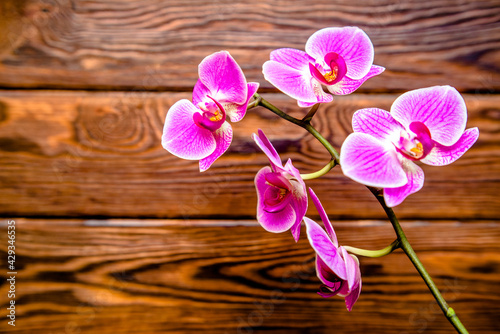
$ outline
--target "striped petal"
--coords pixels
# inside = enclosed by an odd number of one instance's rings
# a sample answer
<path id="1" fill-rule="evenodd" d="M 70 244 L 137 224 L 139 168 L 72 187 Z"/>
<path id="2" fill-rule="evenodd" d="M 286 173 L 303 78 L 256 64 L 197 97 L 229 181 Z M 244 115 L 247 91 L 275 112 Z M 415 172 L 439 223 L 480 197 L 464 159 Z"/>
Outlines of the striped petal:
<path id="1" fill-rule="evenodd" d="M 172 154 L 181 158 L 191 160 L 196 160 L 204 158 L 213 153 L 217 146 L 216 141 L 212 132 L 195 124 L 193 119 L 193 115 L 200 112 L 189 100 L 180 100 L 173 105 L 167 113 L 162 136 L 162 146 Z"/>
<path id="2" fill-rule="evenodd" d="M 449 146 L 455 144 L 462 135 L 465 129 L 467 118 L 466 106 L 464 100 L 455 88 L 448 86 L 436 86 L 432 87 L 414 90 L 403 94 L 396 99 L 391 108 L 391 114 L 397 120 L 407 129 L 409 129 L 409 125 L 414 122 L 421 122 L 428 128 L 434 141 L 442 145 Z"/>
<path id="3" fill-rule="evenodd" d="M 328 53 L 335 52 L 343 58 L 347 67 L 347 71 L 346 75 L 350 78 L 355 79 L 361 79 L 367 75 L 372 65 L 374 57 L 374 52 L 373 45 L 364 31 L 356 27 L 334 27 L 332 28 L 325 28 L 318 31 L 311 36 L 306 43 L 305 49 L 307 53 L 316 59 L 323 59 Z"/>
<path id="4" fill-rule="evenodd" d="M 345 140 L 341 148 L 340 161 L 343 173 L 355 181 L 366 185 L 385 188 L 388 187 L 399 187 L 405 185 L 408 181 L 394 146 L 390 143 L 388 144 L 370 135 L 363 133 L 352 133 Z"/>

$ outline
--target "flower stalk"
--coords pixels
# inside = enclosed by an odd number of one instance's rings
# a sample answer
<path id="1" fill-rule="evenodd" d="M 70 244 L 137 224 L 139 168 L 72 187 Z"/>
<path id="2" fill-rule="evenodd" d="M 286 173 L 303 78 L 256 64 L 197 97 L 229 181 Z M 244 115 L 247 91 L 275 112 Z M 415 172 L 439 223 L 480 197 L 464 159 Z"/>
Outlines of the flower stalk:
<path id="1" fill-rule="evenodd" d="M 271 111 L 280 117 L 286 120 L 303 128 L 313 135 L 325 148 L 331 156 L 335 164 L 332 168 L 336 165 L 338 165 L 340 160 L 340 156 L 336 150 L 310 123 L 312 116 L 308 119 L 301 120 L 291 116 L 285 113 L 260 96 L 258 93 L 254 93 L 254 98 L 258 100 L 258 105 L 259 105 Z"/>
<path id="2" fill-rule="evenodd" d="M 380 203 L 389 219 L 398 238 L 387 247 L 381 250 L 375 251 L 364 250 L 352 247 L 345 246 L 346 250 L 358 255 L 374 257 L 378 257 L 386 255 L 398 248 L 402 249 L 408 257 L 422 278 L 449 322 L 453 325 L 457 332 L 461 334 L 468 334 L 467 330 L 461 322 L 454 310 L 449 306 L 416 254 L 408 240 L 393 210 L 386 205 L 382 192 L 378 188 L 368 187 L 368 188 Z M 302 120 L 293 117 L 285 113 L 264 99 L 257 93 L 253 96 L 256 98 L 257 104 L 271 111 L 282 118 L 305 129 L 315 137 L 326 149 L 330 154 L 332 158 L 331 162 L 321 170 L 313 174 L 313 178 L 318 177 L 325 174 L 336 165 L 339 165 L 340 157 L 337 151 L 333 147 L 310 123 L 313 115 L 309 118 L 306 117 Z"/>
<path id="3" fill-rule="evenodd" d="M 430 276 L 421 262 L 407 239 L 403 230 L 393 210 L 387 206 L 382 195 L 378 189 L 371 187 L 367 187 L 377 199 L 386 213 L 394 229 L 400 243 L 400 247 L 409 258 L 431 292 L 439 306 L 448 320 L 454 327 L 458 333 L 464 334 L 468 334 L 467 330 L 461 322 L 453 309 L 449 306 Z"/>
<path id="4" fill-rule="evenodd" d="M 347 251 L 356 255 L 375 258 L 385 256 L 391 253 L 395 250 L 399 248 L 400 248 L 400 243 L 399 239 L 394 240 L 391 244 L 384 248 L 379 250 L 367 250 L 354 247 L 350 246 L 344 246 L 344 247 Z"/>

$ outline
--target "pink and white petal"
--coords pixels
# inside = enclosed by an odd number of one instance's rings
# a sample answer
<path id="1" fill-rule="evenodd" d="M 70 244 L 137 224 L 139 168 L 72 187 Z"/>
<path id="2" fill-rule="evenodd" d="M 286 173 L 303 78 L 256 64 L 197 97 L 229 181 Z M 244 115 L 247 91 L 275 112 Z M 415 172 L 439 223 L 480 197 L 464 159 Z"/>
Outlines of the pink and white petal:
<path id="1" fill-rule="evenodd" d="M 162 146 L 172 154 L 183 159 L 196 160 L 204 158 L 210 155 L 216 148 L 216 141 L 211 131 L 200 127 L 194 123 L 193 114 L 199 112 L 199 109 L 194 106 L 190 101 L 183 99 L 175 103 L 169 110 L 166 116 L 162 138 Z"/>
<path id="2" fill-rule="evenodd" d="M 297 103 L 299 107 L 303 108 L 307 108 L 311 107 L 317 103 L 319 102 L 305 102 L 298 100 Z M 330 102 L 332 101 L 327 101 Z"/>
<path id="3" fill-rule="evenodd" d="M 289 48 L 283 48 L 272 51 L 270 55 L 270 60 L 275 61 L 288 66 L 292 68 L 297 70 L 302 71 L 308 70 L 309 66 L 309 63 L 314 63 L 315 59 L 310 56 L 305 52 L 300 50 Z"/>
<path id="4" fill-rule="evenodd" d="M 247 99 L 244 104 L 228 103 L 221 103 L 227 116 L 230 118 L 231 122 L 237 122 L 241 120 L 245 116 L 247 109 L 248 104 L 251 99 L 258 89 L 259 83 L 250 82 L 252 83 L 248 83 L 248 94 Z"/>
<path id="5" fill-rule="evenodd" d="M 335 247 L 338 247 L 338 243 L 337 239 L 336 234 L 330 221 L 327 215 L 325 210 L 322 205 L 319 199 L 312 189 L 313 188 L 309 188 L 309 192 L 312 200 L 319 214 L 322 221 L 325 226 L 327 232 Z"/>
<path id="6" fill-rule="evenodd" d="M 316 103 L 328 103 L 332 101 L 333 101 L 333 96 L 330 94 L 325 92 L 320 82 L 314 78 L 311 77 L 310 81 L 312 88 L 316 95 Z M 301 105 L 301 103 L 298 102 L 299 108 Z"/>
<path id="7" fill-rule="evenodd" d="M 294 224 L 291 231 L 294 238 L 296 242 L 298 242 L 300 234 L 300 229 L 302 220 L 303 220 L 307 210 L 307 196 L 305 197 L 295 197 L 295 193 L 294 196 L 291 201 L 290 204 L 294 207 L 296 216 Z"/>
<path id="8" fill-rule="evenodd" d="M 293 228 L 292 229 L 292 234 L 297 242 L 300 234 L 300 224 L 306 213 L 308 205 L 308 201 L 307 196 L 306 187 L 305 183 L 300 175 L 300 172 L 293 165 L 290 158 L 285 165 L 283 169 L 295 178 L 290 180 L 290 182 L 293 186 L 292 199 L 291 204 L 295 209 L 296 216 L 296 220 Z"/>
<path id="9" fill-rule="evenodd" d="M 197 105 L 201 102 L 209 102 L 213 101 L 207 96 L 212 96 L 213 93 L 198 79 L 194 87 L 192 100 L 194 105 L 196 106 Z"/>
<path id="10" fill-rule="evenodd" d="M 295 209 L 289 204 L 282 210 L 278 212 L 268 212 L 264 210 L 265 205 L 264 202 L 264 195 L 267 188 L 272 187 L 267 184 L 266 175 L 273 172 L 269 166 L 266 166 L 258 172 L 255 178 L 255 184 L 257 192 L 257 219 L 258 221 L 264 229 L 270 232 L 277 233 L 288 231 L 294 225 L 296 218 Z"/>
<path id="11" fill-rule="evenodd" d="M 224 122 L 222 126 L 213 133 L 214 138 L 216 142 L 216 148 L 213 153 L 206 157 L 200 160 L 199 164 L 200 172 L 206 171 L 223 153 L 227 150 L 231 143 L 233 135 L 232 127 L 228 122 Z"/>
<path id="12" fill-rule="evenodd" d="M 396 151 L 392 143 L 384 142 L 370 135 L 362 133 L 352 133 L 346 139 L 341 147 L 340 158 L 340 163 L 344 174 L 355 181 L 369 186 L 380 187 L 399 187 L 405 185 L 408 181 Z"/>
<path id="13" fill-rule="evenodd" d="M 395 142 L 399 139 L 401 131 L 406 129 L 396 120 L 392 116 L 389 112 L 382 109 L 374 108 L 367 108 L 358 110 L 353 114 L 352 125 L 354 132 L 369 134 L 374 137 L 383 141 Z"/>
<path id="14" fill-rule="evenodd" d="M 263 72 L 265 79 L 286 94 L 295 99 L 305 102 L 318 102 L 317 94 L 321 94 L 315 91 L 311 81 L 312 77 L 308 70 L 300 71 L 289 66 L 275 61 L 266 61 L 263 66 Z"/>
<path id="15" fill-rule="evenodd" d="M 450 86 L 435 86 L 410 91 L 399 96 L 394 102 L 391 108 L 391 112 L 392 116 L 408 129 L 410 124 L 416 121 L 424 123 L 430 131 L 433 140 L 443 145 L 448 146 L 453 145 L 460 137 L 465 129 L 467 118 L 467 112 L 465 103 L 463 99 L 456 89 Z"/>
<path id="16" fill-rule="evenodd" d="M 334 273 L 332 271 L 328 266 L 321 258 L 321 257 L 316 254 L 316 264 L 315 262 L 317 276 L 323 284 L 324 284 L 331 287 L 331 286 L 335 286 L 337 284 L 343 284 L 343 282 L 339 282 L 338 280 L 338 276 Z M 334 294 L 327 296 L 330 297 L 337 294 L 337 291 Z"/>
<path id="17" fill-rule="evenodd" d="M 304 182 L 300 174 L 300 171 L 295 167 L 294 167 L 292 162 L 291 159 L 288 159 L 284 167 L 285 170 L 291 175 L 296 178 L 298 182 L 302 185 L 303 190 L 302 192 L 304 196 L 307 196 L 306 191 L 306 187 Z"/>
<path id="18" fill-rule="evenodd" d="M 459 158 L 477 141 L 479 134 L 478 128 L 471 128 L 466 130 L 460 138 L 455 144 L 450 146 L 446 146 L 436 143 L 434 147 L 426 157 L 420 160 L 422 162 L 429 165 L 440 166 L 447 165 L 455 161 Z"/>
<path id="19" fill-rule="evenodd" d="M 333 28 L 324 28 L 314 33 L 308 40 L 305 47 L 306 52 L 314 58 L 323 60 L 327 53 L 334 52 L 340 55 L 346 63 L 347 67 L 347 76 L 353 79 L 361 79 L 367 75 L 373 63 L 374 55 L 374 50 L 373 45 L 366 33 L 357 27 L 345 27 L 341 28 L 335 27 Z"/>
<path id="20" fill-rule="evenodd" d="M 200 81 L 210 90 L 213 95 L 212 98 L 218 101 L 233 102 L 239 104 L 243 104 L 247 97 L 247 83 L 244 75 L 240 67 L 227 51 L 221 51 L 205 57 L 199 65 L 198 70 Z"/>
<path id="21" fill-rule="evenodd" d="M 258 135 L 254 134 L 252 136 L 254 140 L 259 147 L 266 155 L 270 161 L 271 164 L 280 168 L 283 169 L 283 165 L 282 163 L 279 155 L 267 137 L 261 129 L 258 129 Z"/>
<path id="22" fill-rule="evenodd" d="M 307 217 L 304 217 L 304 221 L 306 225 L 308 238 L 312 247 L 325 264 L 340 278 L 345 280 L 347 276 L 344 260 L 338 250 L 334 245 L 325 231 L 315 222 Z"/>
<path id="23" fill-rule="evenodd" d="M 384 188 L 384 196 L 385 202 L 388 207 L 393 207 L 398 205 L 402 203 L 406 197 L 420 190 L 424 183 L 424 173 L 422 169 L 417 165 L 411 161 L 407 159 L 403 158 L 402 165 L 407 177 L 408 181 L 405 185 L 400 187 L 394 188 Z"/>
<path id="24" fill-rule="evenodd" d="M 302 217 L 300 220 L 296 218 L 296 220 L 294 224 L 291 228 L 291 233 L 296 243 L 297 242 L 298 242 L 300 237 L 301 227 Z M 296 213 L 297 215 L 297 212 Z"/>
<path id="25" fill-rule="evenodd" d="M 359 268 L 359 264 L 347 251 L 344 247 L 340 246 L 339 248 L 339 252 L 341 253 L 345 263 L 346 269 L 346 279 L 348 283 L 349 291 L 350 292 L 352 291 L 354 287 L 358 284 L 360 279 Z"/>
<path id="26" fill-rule="evenodd" d="M 345 297 L 345 301 L 348 311 L 352 311 L 352 309 L 354 305 L 359 298 L 361 290 L 362 285 L 361 281 L 360 281 L 358 286 L 355 287 L 353 291 L 351 291 L 351 293 Z"/>
<path id="27" fill-rule="evenodd" d="M 382 73 L 386 68 L 376 65 L 372 65 L 367 75 L 360 79 L 352 79 L 347 76 L 345 76 L 342 80 L 335 84 L 327 87 L 330 92 L 335 95 L 346 95 L 350 94 L 356 90 L 367 80 L 373 77 Z"/>

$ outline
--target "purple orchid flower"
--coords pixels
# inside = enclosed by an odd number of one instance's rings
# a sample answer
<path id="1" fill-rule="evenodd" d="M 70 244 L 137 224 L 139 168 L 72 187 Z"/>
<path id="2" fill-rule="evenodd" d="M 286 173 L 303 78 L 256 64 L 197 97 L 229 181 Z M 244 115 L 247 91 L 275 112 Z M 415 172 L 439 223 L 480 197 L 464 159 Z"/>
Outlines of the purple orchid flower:
<path id="1" fill-rule="evenodd" d="M 368 79 L 383 72 L 385 68 L 373 65 L 374 53 L 373 46 L 368 36 L 360 29 L 356 27 L 348 27 L 338 28 L 334 27 L 320 30 L 314 33 L 308 40 L 305 47 L 306 52 L 296 49 L 286 48 L 274 50 L 270 56 L 271 60 L 264 63 L 263 72 L 265 79 L 286 94 L 297 100 L 300 107 L 309 107 L 317 103 L 331 102 L 333 98 L 330 94 L 324 92 L 322 86 L 326 86 L 327 90 L 332 94 L 339 95 L 344 95 L 352 93 Z"/>
<path id="2" fill-rule="evenodd" d="M 359 297 L 362 285 L 361 276 L 358 259 L 353 255 L 347 253 L 346 249 L 338 244 L 337 237 L 324 209 L 319 200 L 311 188 L 309 188 L 311 197 L 315 205 L 326 228 L 326 232 L 315 222 L 307 217 L 304 218 L 307 230 L 308 239 L 312 247 L 316 253 L 316 269 L 317 275 L 323 284 L 321 286 L 318 294 L 325 298 L 331 297 L 337 295 L 344 297 L 347 309 L 351 311 L 353 306 Z"/>
<path id="3" fill-rule="evenodd" d="M 244 117 L 249 101 L 258 89 L 259 83 L 248 83 L 240 67 L 227 51 L 221 51 L 206 57 L 198 66 L 199 78 L 193 90 L 193 102 L 184 99 L 177 102 L 170 108 L 167 114 L 163 131 L 162 146 L 172 154 L 184 159 L 193 160 L 199 160 L 200 171 L 205 171 L 227 150 L 232 140 L 232 127 L 226 120 L 226 116 L 233 122 L 238 122 Z"/>
<path id="4" fill-rule="evenodd" d="M 410 91 L 398 97 L 393 104 L 390 112 L 375 108 L 358 110 L 352 118 L 354 132 L 347 137 L 341 148 L 340 162 L 345 175 L 360 183 L 370 186 L 384 188 L 384 196 L 387 206 L 392 207 L 401 203 L 407 196 L 420 190 L 424 181 L 424 172 L 413 162 L 420 161 L 425 164 L 439 166 L 450 164 L 462 156 L 477 140 L 479 133 L 477 128 L 465 129 L 467 118 L 466 104 L 455 88 L 448 86 L 436 86 Z"/>
<path id="5" fill-rule="evenodd" d="M 271 165 L 263 168 L 258 172 L 255 178 L 255 184 L 257 192 L 257 220 L 266 231 L 278 233 L 290 230 L 296 242 L 299 240 L 301 223 L 307 210 L 307 196 L 306 187 L 299 172 L 292 164 L 291 159 L 283 166 L 280 158 L 277 152 L 263 132 L 259 128 L 258 135 L 253 134 L 253 138 L 257 144 L 268 157 Z"/>

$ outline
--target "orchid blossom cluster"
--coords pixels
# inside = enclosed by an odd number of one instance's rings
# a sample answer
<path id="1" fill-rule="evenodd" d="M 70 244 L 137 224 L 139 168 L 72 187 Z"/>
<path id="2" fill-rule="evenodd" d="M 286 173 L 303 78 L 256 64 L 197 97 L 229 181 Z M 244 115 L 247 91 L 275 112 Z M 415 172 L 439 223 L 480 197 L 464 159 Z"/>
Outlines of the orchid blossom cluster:
<path id="1" fill-rule="evenodd" d="M 357 301 L 361 291 L 361 273 L 357 255 L 370 256 L 370 252 L 347 246 L 340 246 L 333 228 L 323 207 L 312 189 L 307 189 L 304 179 L 319 177 L 337 165 L 341 166 L 344 175 L 367 186 L 378 198 L 387 213 L 403 202 L 405 198 L 421 189 L 424 182 L 424 172 L 417 162 L 435 166 L 447 165 L 461 157 L 477 140 L 479 133 L 477 128 L 466 129 L 467 113 L 465 102 L 457 90 L 449 86 L 438 86 L 414 90 L 403 94 L 394 101 L 390 112 L 374 107 L 355 111 L 352 121 L 353 131 L 345 140 L 339 154 L 312 126 L 310 122 L 320 104 L 333 102 L 333 96 L 351 94 L 367 80 L 382 73 L 385 69 L 374 64 L 374 47 L 368 35 L 357 27 L 336 27 L 317 30 L 306 42 L 305 51 L 287 48 L 271 51 L 270 60 L 263 64 L 263 77 L 284 93 L 297 101 L 298 107 L 311 108 L 302 120 L 291 117 L 257 95 L 258 83 L 248 83 L 240 67 L 227 51 L 221 51 L 208 56 L 198 65 L 199 79 L 194 87 L 192 100 L 179 100 L 167 112 L 162 139 L 162 146 L 172 154 L 184 159 L 198 160 L 200 172 L 207 170 L 230 146 L 233 134 L 230 122 L 242 121 L 248 109 L 258 106 L 265 107 L 281 117 L 306 129 L 322 143 L 331 155 L 331 162 L 319 173 L 304 178 L 289 159 L 284 165 L 278 153 L 262 130 L 253 135 L 254 141 L 268 157 L 270 165 L 258 171 L 255 180 L 257 195 L 257 220 L 266 231 L 277 233 L 290 230 L 295 242 L 300 239 L 301 223 L 305 223 L 308 239 L 316 255 L 316 272 L 321 284 L 318 294 L 324 297 L 339 296 L 344 297 L 349 312 Z M 396 229 L 398 223 L 391 213 L 390 218 L 398 236 L 394 243 L 376 256 L 385 255 L 401 247 L 408 255 L 410 247 L 403 233 Z M 324 227 L 306 216 L 309 195 L 318 212 Z"/>

